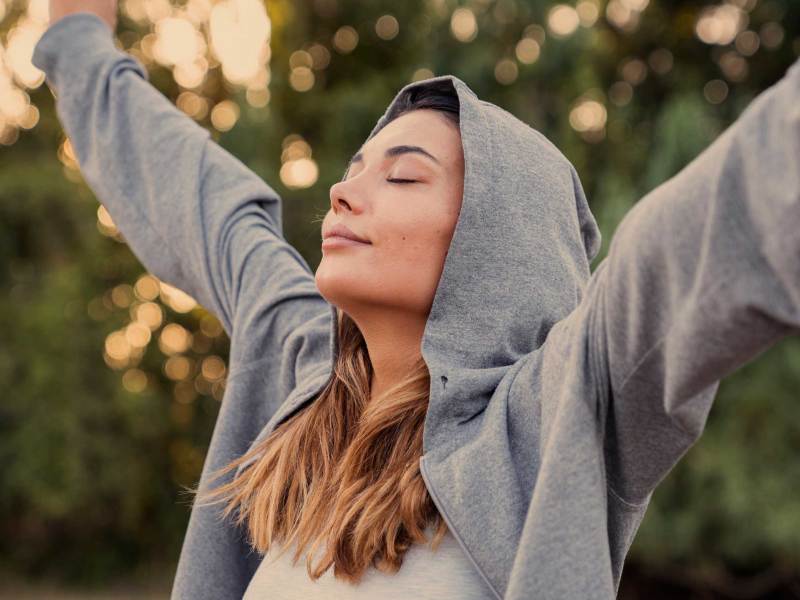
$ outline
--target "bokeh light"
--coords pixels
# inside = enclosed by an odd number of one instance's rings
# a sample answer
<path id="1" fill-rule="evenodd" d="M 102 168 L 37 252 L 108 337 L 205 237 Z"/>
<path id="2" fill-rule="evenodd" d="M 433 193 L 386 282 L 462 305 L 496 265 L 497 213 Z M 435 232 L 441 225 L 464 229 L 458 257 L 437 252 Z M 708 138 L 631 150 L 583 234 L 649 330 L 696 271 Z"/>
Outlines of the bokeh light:
<path id="1" fill-rule="evenodd" d="M 610 24 L 624 32 L 629 33 L 633 32 L 638 28 L 640 21 L 642 12 L 646 9 L 649 4 L 649 0 L 610 0 L 606 6 L 606 18 Z"/>
<path id="2" fill-rule="evenodd" d="M 227 131 L 233 128 L 237 121 L 240 115 L 240 110 L 237 104 L 231 100 L 223 100 L 214 106 L 211 112 L 211 122 L 215 129 L 219 131 Z"/>
<path id="3" fill-rule="evenodd" d="M 674 58 L 672 52 L 665 48 L 658 48 L 649 53 L 647 60 L 648 64 L 653 71 L 660 75 L 663 75 L 667 73 L 672 69 L 674 62 Z"/>
<path id="4" fill-rule="evenodd" d="M 571 110 L 569 116 L 569 122 L 573 129 L 580 134 L 583 139 L 589 142 L 595 143 L 602 140 L 605 135 L 605 129 L 607 118 L 607 110 L 603 103 L 591 98 L 581 98 L 576 101 Z"/>
<path id="5" fill-rule="evenodd" d="M 126 308 L 130 306 L 134 298 L 134 291 L 132 286 L 126 283 L 115 286 L 111 291 L 111 299 L 114 305 L 120 308 Z"/>
<path id="6" fill-rule="evenodd" d="M 326 68 L 330 65 L 331 56 L 330 51 L 323 45 L 319 43 L 314 43 L 309 46 L 307 51 L 312 59 L 311 67 L 315 70 L 321 70 Z"/>
<path id="7" fill-rule="evenodd" d="M 130 345 L 134 347 L 142 347 L 147 346 L 151 339 L 151 331 L 148 326 L 138 321 L 135 321 L 128 324 L 125 328 L 125 336 Z"/>
<path id="8" fill-rule="evenodd" d="M 299 189 L 311 187 L 318 180 L 319 172 L 317 163 L 313 160 L 311 147 L 302 137 L 293 133 L 285 138 L 282 145 L 281 161 L 282 165 L 280 169 L 279 176 L 284 185 L 292 189 Z"/>
<path id="9" fill-rule="evenodd" d="M 515 50 L 515 55 L 520 62 L 524 64 L 531 64 L 537 61 L 541 53 L 541 48 L 539 44 L 535 39 L 529 38 L 522 38 L 517 44 Z"/>
<path id="10" fill-rule="evenodd" d="M 378 37 L 383 40 L 392 40 L 399 34 L 399 22 L 392 14 L 386 14 L 378 18 L 375 25 L 375 30 Z"/>
<path id="11" fill-rule="evenodd" d="M 227 369 L 224 360 L 218 356 L 212 355 L 213 356 L 208 356 L 203 359 L 201 365 L 201 373 L 205 379 L 212 382 L 220 379 L 224 377 Z"/>
<path id="12" fill-rule="evenodd" d="M 618 106 L 625 106 L 631 102 L 633 95 L 633 87 L 626 81 L 617 81 L 612 84 L 609 89 L 609 98 L 611 102 Z"/>
<path id="13" fill-rule="evenodd" d="M 746 30 L 739 33 L 736 37 L 735 42 L 735 46 L 738 52 L 744 56 L 752 56 L 758 49 L 760 45 L 760 40 L 759 35 L 755 32 L 750 30 Z"/>
<path id="14" fill-rule="evenodd" d="M 181 355 L 173 355 L 168 358 L 164 365 L 164 371 L 167 377 L 173 380 L 178 381 L 188 379 L 192 372 L 193 365 L 191 360 L 185 356 Z"/>
<path id="15" fill-rule="evenodd" d="M 759 30 L 759 36 L 764 47 L 770 49 L 776 49 L 781 45 L 784 39 L 784 30 L 781 24 L 774 21 L 770 21 L 761 26 Z"/>
<path id="16" fill-rule="evenodd" d="M 178 313 L 187 313 L 197 306 L 196 300 L 181 290 L 160 280 L 159 284 L 160 290 L 160 297 L 163 303 L 170 307 L 174 311 Z"/>
<path id="17" fill-rule="evenodd" d="M 258 76 L 260 71 L 264 69 L 270 56 L 269 42 L 271 35 L 271 25 L 262 2 L 258 0 L 223 0 L 213 5 L 209 19 L 211 46 L 214 56 L 220 61 L 224 76 L 231 82 L 245 85 Z"/>
<path id="18" fill-rule="evenodd" d="M 546 37 L 546 33 L 544 27 L 536 23 L 531 23 L 526 26 L 523 31 L 522 38 L 530 38 L 534 40 L 538 43 L 540 47 L 545 43 Z"/>
<path id="19" fill-rule="evenodd" d="M 517 79 L 518 75 L 518 67 L 515 60 L 508 58 L 503 58 L 496 63 L 494 73 L 496 80 L 503 85 L 509 85 Z"/>
<path id="20" fill-rule="evenodd" d="M 176 323 L 170 323 L 163 328 L 158 340 L 160 350 L 166 355 L 171 355 L 185 352 L 190 348 L 192 340 L 192 335 L 186 328 Z"/>
<path id="21" fill-rule="evenodd" d="M 411 79 L 412 82 L 431 78 L 435 76 L 433 71 L 426 67 L 416 69 L 412 74 Z"/>
<path id="22" fill-rule="evenodd" d="M 702 10 L 695 26 L 696 35 L 702 41 L 708 44 L 728 45 L 736 38 L 737 34 L 745 28 L 748 22 L 747 14 L 739 7 L 729 3 L 725 3 L 717 6 L 707 7 Z"/>
<path id="23" fill-rule="evenodd" d="M 580 24 L 580 18 L 576 9 L 569 5 L 565 4 L 558 4 L 549 9 L 547 20 L 547 24 L 550 31 L 555 37 L 567 37 L 576 31 Z"/>
<path id="24" fill-rule="evenodd" d="M 163 310 L 160 305 L 154 302 L 137 303 L 133 308 L 132 313 L 132 318 L 136 321 L 146 326 L 153 332 L 162 325 L 164 318 Z"/>
<path id="25" fill-rule="evenodd" d="M 471 42 L 477 35 L 478 29 L 476 16 L 470 8 L 464 7 L 460 7 L 453 11 L 450 21 L 450 26 L 452 34 L 459 42 Z"/>
<path id="26" fill-rule="evenodd" d="M 645 62 L 638 58 L 629 58 L 624 60 L 623 60 L 620 66 L 620 72 L 625 81 L 634 86 L 641 84 L 646 79 L 648 70 Z"/>
<path id="27" fill-rule="evenodd" d="M 597 21 L 600 14 L 600 5 L 598 0 L 580 0 L 575 7 L 580 21 L 580 26 L 588 28 L 594 26 Z"/>
<path id="28" fill-rule="evenodd" d="M 298 66 L 291 70 L 289 78 L 290 84 L 292 88 L 299 92 L 303 92 L 311 90 L 314 85 L 315 79 L 313 71 L 308 66 Z"/>
<path id="29" fill-rule="evenodd" d="M 204 88 L 213 69 L 219 69 L 226 82 L 246 88 L 246 100 L 252 107 L 263 108 L 269 103 L 271 22 L 260 0 L 189 0 L 183 4 L 174 4 L 168 0 L 123 0 L 119 5 L 122 14 L 146 29 L 140 38 L 128 30 L 120 34 L 125 50 L 149 68 L 158 66 L 170 69 L 175 82 L 183 89 L 175 102 L 178 107 L 198 122 L 210 117 L 212 126 L 221 132 L 230 129 L 238 118 L 238 109 L 218 102 L 212 109 Z M 47 0 L 31 0 L 9 29 L 4 42 L 0 41 L 0 143 L 7 145 L 16 143 L 20 130 L 32 130 L 39 122 L 40 114 L 26 90 L 39 88 L 44 81 L 44 73 L 31 63 L 33 48 L 49 25 L 49 8 Z M 315 77 L 308 69 L 324 69 L 330 59 L 327 49 L 319 43 L 313 50 L 314 62 L 290 74 L 292 86 L 299 91 L 309 91 L 313 86 Z M 77 161 L 67 153 L 60 153 L 66 176 L 72 181 L 81 182 Z M 353 46 L 354 28 L 339 31 L 340 47 Z M 385 37 L 392 33 L 391 15 L 385 15 L 380 27 Z M 9 13 L 9 5 L 5 0 L 0 2 L 0 20 Z M 117 234 L 104 226 L 102 232 L 112 236 Z"/>
<path id="30" fill-rule="evenodd" d="M 729 90 L 728 85 L 722 79 L 715 79 L 706 83 L 703 89 L 704 96 L 709 103 L 714 104 L 720 104 L 727 98 Z"/>
<path id="31" fill-rule="evenodd" d="M 124 334 L 125 332 L 115 331 L 106 338 L 105 346 L 105 350 L 109 357 L 115 360 L 122 361 L 128 358 L 130 351 L 130 344 Z"/>
<path id="32" fill-rule="evenodd" d="M 148 375 L 142 370 L 138 368 L 133 368 L 126 370 L 122 377 L 122 386 L 128 391 L 134 393 L 141 393 L 146 389 L 148 382 Z"/>
<path id="33" fill-rule="evenodd" d="M 191 22 L 182 18 L 166 17 L 155 23 L 156 39 L 153 48 L 154 58 L 163 65 L 169 66 L 193 61 L 200 52 L 204 52 L 204 39 Z"/>
<path id="34" fill-rule="evenodd" d="M 347 54 L 352 52 L 358 44 L 359 38 L 357 31 L 351 26 L 346 25 L 339 28 L 335 33 L 333 37 L 333 46 L 340 54 Z"/>

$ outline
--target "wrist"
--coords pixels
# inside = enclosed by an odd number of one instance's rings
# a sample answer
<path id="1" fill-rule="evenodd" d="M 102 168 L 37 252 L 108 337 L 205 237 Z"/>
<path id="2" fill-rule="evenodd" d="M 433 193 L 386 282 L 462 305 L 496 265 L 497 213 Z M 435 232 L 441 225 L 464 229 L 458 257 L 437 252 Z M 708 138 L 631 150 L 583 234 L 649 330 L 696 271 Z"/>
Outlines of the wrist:
<path id="1" fill-rule="evenodd" d="M 50 25 L 67 16 L 73 14 L 85 12 L 91 13 L 100 18 L 109 28 L 112 33 L 116 32 L 117 18 L 117 7 L 116 0 L 50 0 L 49 6 L 50 10 Z"/>

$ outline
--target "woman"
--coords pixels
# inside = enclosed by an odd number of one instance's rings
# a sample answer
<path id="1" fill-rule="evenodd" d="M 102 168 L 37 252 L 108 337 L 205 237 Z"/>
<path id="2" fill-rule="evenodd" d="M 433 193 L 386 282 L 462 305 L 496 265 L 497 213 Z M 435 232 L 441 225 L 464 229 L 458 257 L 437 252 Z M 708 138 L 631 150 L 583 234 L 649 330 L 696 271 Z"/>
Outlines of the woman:
<path id="1" fill-rule="evenodd" d="M 656 486 L 701 434 L 720 380 L 785 336 L 798 333 L 800 311 L 800 63 L 755 100 L 735 123 L 685 169 L 639 201 L 616 230 L 608 256 L 590 273 L 601 239 L 575 169 L 546 138 L 499 107 L 481 100 L 459 78 L 442 75 L 401 88 L 330 195 L 323 236 L 345 225 L 364 243 L 323 240 L 323 259 L 315 274 L 283 237 L 279 195 L 148 84 L 145 68 L 113 45 L 114 11 L 51 8 L 52 23 L 35 48 L 33 60 L 57 95 L 59 114 L 88 182 L 144 265 L 156 276 L 186 291 L 217 315 L 231 338 L 229 376 L 181 554 L 172 597 L 190 599 L 330 597 L 525 598 L 614 598 L 627 552 Z M 281 554 L 288 551 L 316 559 L 297 565 Z"/>

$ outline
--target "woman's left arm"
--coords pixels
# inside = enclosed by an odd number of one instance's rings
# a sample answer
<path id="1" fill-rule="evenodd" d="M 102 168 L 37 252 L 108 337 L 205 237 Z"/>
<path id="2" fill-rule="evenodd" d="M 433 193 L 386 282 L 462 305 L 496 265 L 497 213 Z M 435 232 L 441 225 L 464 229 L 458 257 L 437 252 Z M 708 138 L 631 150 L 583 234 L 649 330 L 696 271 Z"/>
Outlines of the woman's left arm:
<path id="1" fill-rule="evenodd" d="M 636 505 L 649 500 L 649 495 L 703 431 L 719 381 L 786 336 L 800 332 L 800 60 L 777 83 L 759 95 L 726 131 L 679 173 L 649 193 L 630 210 L 616 230 L 607 256 L 594 271 L 587 290 L 591 328 L 590 341 L 605 413 L 605 454 L 609 487 L 626 502 Z"/>

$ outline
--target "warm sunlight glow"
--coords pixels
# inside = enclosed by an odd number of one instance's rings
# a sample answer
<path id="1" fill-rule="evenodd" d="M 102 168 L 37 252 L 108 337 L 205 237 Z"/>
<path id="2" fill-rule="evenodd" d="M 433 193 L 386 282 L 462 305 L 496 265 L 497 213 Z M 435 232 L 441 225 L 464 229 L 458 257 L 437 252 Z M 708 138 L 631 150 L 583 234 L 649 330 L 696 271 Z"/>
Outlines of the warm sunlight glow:
<path id="1" fill-rule="evenodd" d="M 156 39 L 153 49 L 153 54 L 156 60 L 163 65 L 168 66 L 192 61 L 204 49 L 200 44 L 204 44 L 202 36 L 188 20 L 181 18 L 167 17 L 155 23 Z"/>
<path id="2" fill-rule="evenodd" d="M 271 35 L 271 26 L 263 4 L 258 0 L 223 0 L 212 7 L 210 18 L 211 48 L 216 58 L 221 62 L 223 73 L 228 80 L 234 83 L 244 84 L 257 75 L 259 70 L 268 60 L 270 55 L 268 43 Z"/>

